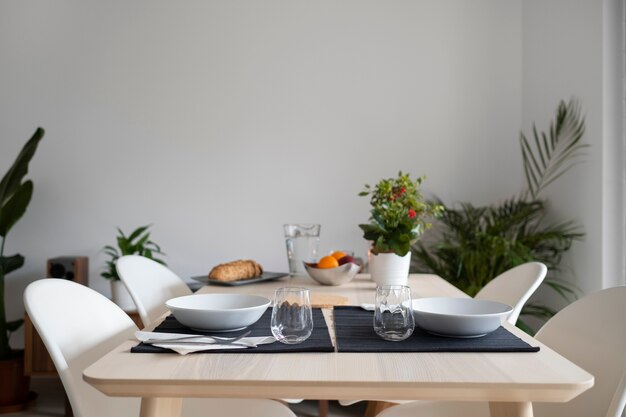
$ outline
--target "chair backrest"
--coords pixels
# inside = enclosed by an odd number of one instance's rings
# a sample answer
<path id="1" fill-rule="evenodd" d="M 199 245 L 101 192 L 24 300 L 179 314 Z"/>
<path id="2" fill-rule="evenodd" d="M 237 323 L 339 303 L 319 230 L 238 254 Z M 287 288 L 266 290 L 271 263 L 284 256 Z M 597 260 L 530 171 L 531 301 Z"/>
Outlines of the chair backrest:
<path id="1" fill-rule="evenodd" d="M 626 326 L 624 322 L 626 315 L 626 286 L 606 289 L 587 296 L 569 305 L 548 321 L 537 334 L 536 338 L 596 377 L 592 388 L 569 402 L 556 404 L 540 403 L 534 404 L 536 416 L 557 416 L 580 417 L 597 416 L 616 417 L 621 416 L 626 402 Z"/>
<path id="2" fill-rule="evenodd" d="M 530 297 L 537 289 L 547 274 L 547 268 L 544 264 L 537 262 L 530 262 L 518 266 L 508 270 L 493 279 L 476 294 L 475 298 L 496 301 L 512 306 L 513 310 L 506 320 L 515 326 L 523 307 Z"/>
<path id="3" fill-rule="evenodd" d="M 125 340 L 132 338 L 137 328 L 129 316 L 110 300 L 92 289 L 74 282 L 60 279 L 42 279 L 32 283 L 25 289 L 24 300 L 26 310 L 35 328 L 41 337 L 56 367 L 76 417 L 121 416 L 139 416 L 139 399 L 109 398 L 82 380 L 82 374 L 85 368 Z"/>
<path id="4" fill-rule="evenodd" d="M 165 266 L 153 260 L 137 255 L 128 255 L 119 258 L 116 263 L 116 268 L 120 278 L 128 290 L 135 304 L 144 326 L 147 326 L 159 318 L 168 311 L 164 301 L 180 296 L 189 295 L 193 293 L 184 281 L 173 272 Z"/>

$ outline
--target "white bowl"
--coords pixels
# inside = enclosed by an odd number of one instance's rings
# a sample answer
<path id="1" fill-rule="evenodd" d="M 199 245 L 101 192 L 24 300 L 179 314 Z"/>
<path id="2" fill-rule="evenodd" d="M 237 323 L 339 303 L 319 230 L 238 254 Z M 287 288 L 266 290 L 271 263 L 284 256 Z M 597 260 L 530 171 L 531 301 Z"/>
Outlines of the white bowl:
<path id="1" fill-rule="evenodd" d="M 360 270 L 360 265 L 353 263 L 348 263 L 332 268 L 317 268 L 314 263 L 310 263 L 304 262 L 304 265 L 307 272 L 314 280 L 323 285 L 330 285 L 334 286 L 346 284 L 351 281 Z"/>
<path id="2" fill-rule="evenodd" d="M 434 297 L 417 299 L 412 300 L 415 321 L 418 326 L 430 333 L 443 336 L 466 338 L 481 337 L 496 330 L 511 312 L 512 307 L 502 303 L 492 301 L 463 298 Z"/>
<path id="3" fill-rule="evenodd" d="M 258 321 L 270 304 L 270 299 L 261 296 L 237 294 L 198 294 L 179 297 L 168 300 L 166 304 L 176 319 L 182 324 L 193 329 L 203 331 L 220 332 L 240 330 Z"/>

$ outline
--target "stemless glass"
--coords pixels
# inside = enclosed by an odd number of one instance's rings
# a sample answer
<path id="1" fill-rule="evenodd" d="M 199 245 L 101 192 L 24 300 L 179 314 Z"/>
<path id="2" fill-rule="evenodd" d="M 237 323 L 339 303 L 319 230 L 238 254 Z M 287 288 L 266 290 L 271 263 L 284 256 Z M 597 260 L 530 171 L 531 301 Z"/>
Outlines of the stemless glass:
<path id="1" fill-rule="evenodd" d="M 313 324 L 312 311 L 310 299 L 310 292 L 307 288 L 292 287 L 278 288 L 275 292 L 271 320 L 271 332 L 278 341 L 287 344 L 297 344 L 302 342 L 309 338 L 313 329 Z"/>
<path id="2" fill-rule="evenodd" d="M 412 306 L 410 288 L 402 285 L 386 285 L 377 287 L 376 292 L 374 320 L 373 318 L 375 332 L 382 338 L 389 341 L 399 341 L 407 339 L 413 333 L 415 325 Z"/>

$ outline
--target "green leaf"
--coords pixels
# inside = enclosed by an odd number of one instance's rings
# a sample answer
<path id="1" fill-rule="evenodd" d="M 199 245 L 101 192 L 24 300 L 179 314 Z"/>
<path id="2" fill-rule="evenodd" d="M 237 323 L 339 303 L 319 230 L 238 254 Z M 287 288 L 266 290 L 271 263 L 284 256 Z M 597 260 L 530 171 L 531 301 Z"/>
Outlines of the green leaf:
<path id="1" fill-rule="evenodd" d="M 127 240 L 132 242 L 135 239 L 139 236 L 151 226 L 148 225 L 137 228 L 135 231 L 134 230 L 131 234 L 127 239 Z"/>
<path id="2" fill-rule="evenodd" d="M 24 258 L 21 254 L 17 254 L 9 257 L 4 256 L 0 257 L 0 268 L 3 274 L 7 274 L 20 268 L 24 265 Z"/>
<path id="3" fill-rule="evenodd" d="M 33 185 L 32 181 L 27 181 L 19 186 L 0 208 L 0 236 L 5 237 L 13 226 L 24 214 L 32 196 L 33 190 Z"/>
<path id="4" fill-rule="evenodd" d="M 585 130 L 584 118 L 580 116 L 580 106 L 575 99 L 566 104 L 561 100 L 557 110 L 555 120 L 550 126 L 549 136 L 544 133 L 539 134 L 533 125 L 534 148 L 522 133 L 520 137 L 524 167 L 528 188 L 532 198 L 536 198 L 540 192 L 570 169 L 575 163 L 570 163 L 571 160 L 582 156 L 582 150 L 589 145 L 580 143 Z"/>
<path id="5" fill-rule="evenodd" d="M 127 239 L 122 230 L 118 227 L 117 229 L 119 236 L 120 237 L 125 240 L 127 240 Z"/>
<path id="6" fill-rule="evenodd" d="M 24 319 L 19 319 L 12 321 L 8 321 L 6 324 L 7 331 L 12 332 L 16 331 L 17 330 L 23 325 L 24 321 Z"/>
<path id="7" fill-rule="evenodd" d="M 6 200 L 11 196 L 20 185 L 23 179 L 28 172 L 28 164 L 34 155 L 38 145 L 45 132 L 42 128 L 38 128 L 33 135 L 23 147 L 14 162 L 0 182 L 0 205 L 3 205 Z"/>
<path id="8" fill-rule="evenodd" d="M 517 327 L 526 333 L 534 337 L 535 331 L 521 319 L 519 317 L 516 323 L 516 327 Z"/>
<path id="9" fill-rule="evenodd" d="M 134 253 L 134 251 L 130 249 L 131 247 L 130 243 L 129 243 L 125 237 L 121 236 L 117 238 L 117 240 L 118 246 L 122 255 L 125 255 Z"/>
<path id="10" fill-rule="evenodd" d="M 522 310 L 521 315 L 534 317 L 539 318 L 548 319 L 552 317 L 556 314 L 555 310 L 545 306 L 534 303 L 529 303 L 524 306 Z"/>
<path id="11" fill-rule="evenodd" d="M 146 244 L 147 243 L 149 238 L 149 234 L 145 234 L 134 246 L 137 248 L 143 248 Z"/>

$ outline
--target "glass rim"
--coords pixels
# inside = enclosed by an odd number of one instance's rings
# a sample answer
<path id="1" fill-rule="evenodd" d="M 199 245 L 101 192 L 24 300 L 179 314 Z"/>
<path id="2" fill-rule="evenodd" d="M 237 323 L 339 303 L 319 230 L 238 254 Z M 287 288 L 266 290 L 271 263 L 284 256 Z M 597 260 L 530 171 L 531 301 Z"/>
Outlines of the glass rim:
<path id="1" fill-rule="evenodd" d="M 281 287 L 276 289 L 275 288 L 275 293 L 282 292 L 305 292 L 309 293 L 310 291 L 310 289 L 305 287 Z"/>
<path id="2" fill-rule="evenodd" d="M 376 290 L 381 289 L 400 289 L 405 288 L 410 289 L 410 286 L 401 284 L 387 284 L 385 285 L 377 285 Z"/>

